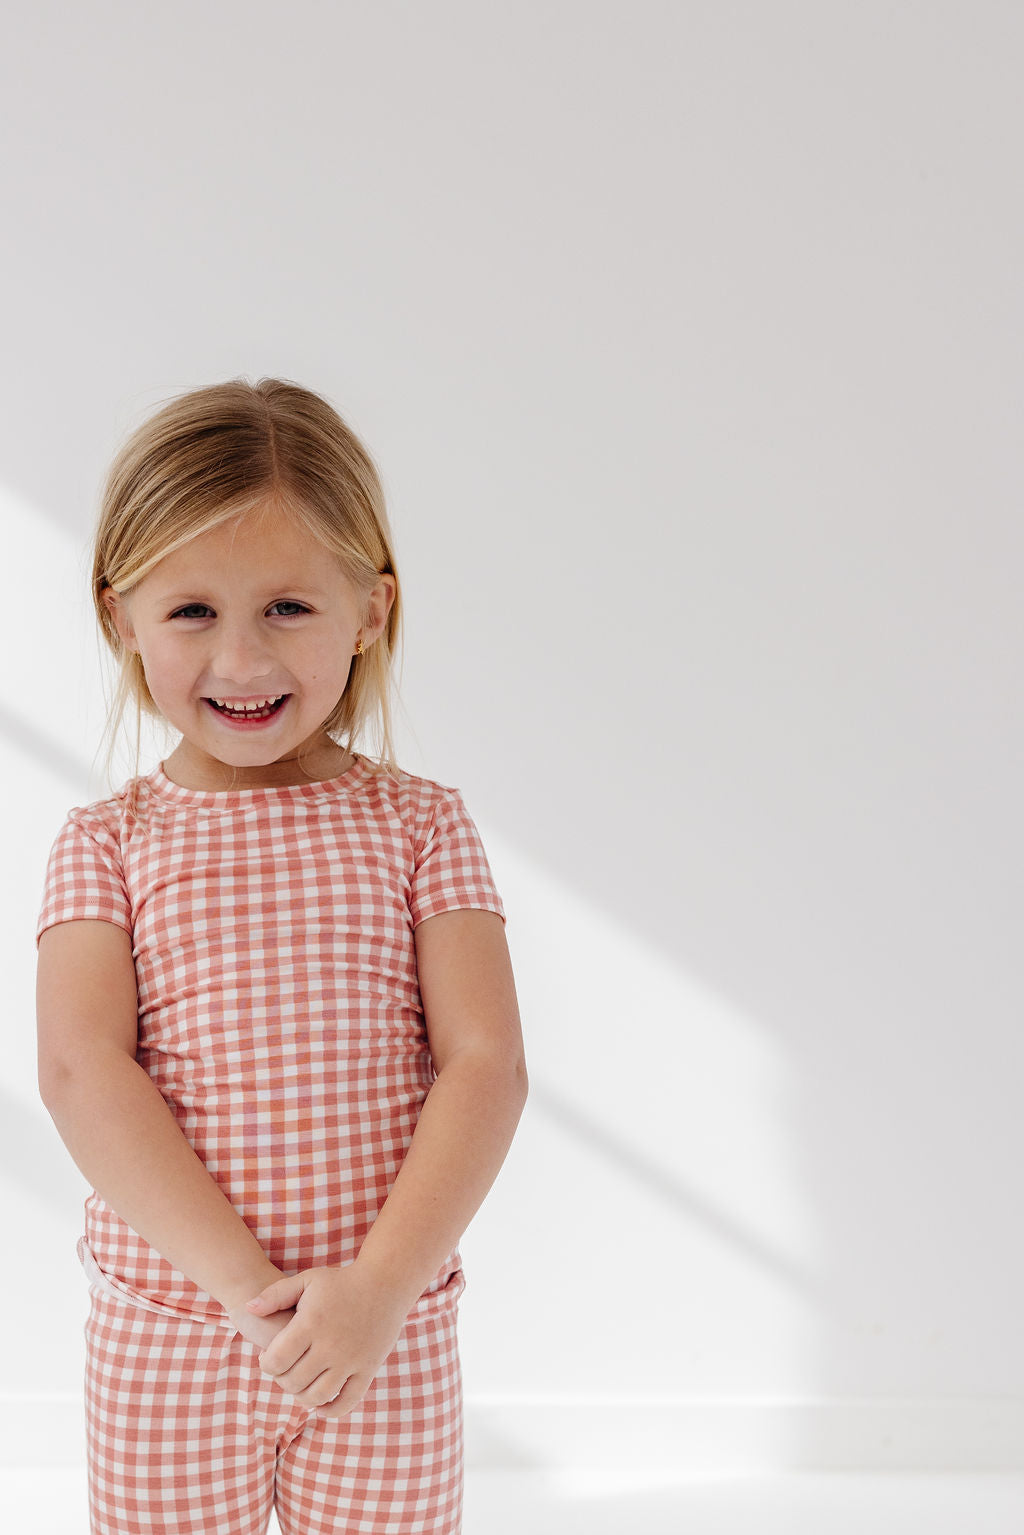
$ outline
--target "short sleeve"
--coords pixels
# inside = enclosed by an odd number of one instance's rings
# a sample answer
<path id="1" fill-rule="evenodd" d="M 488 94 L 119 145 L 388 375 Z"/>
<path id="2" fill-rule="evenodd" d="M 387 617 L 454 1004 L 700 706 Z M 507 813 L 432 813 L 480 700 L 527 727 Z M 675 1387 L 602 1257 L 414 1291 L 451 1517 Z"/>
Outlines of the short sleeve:
<path id="1" fill-rule="evenodd" d="M 414 927 L 427 918 L 447 910 L 473 908 L 494 911 L 505 921 L 505 914 L 476 825 L 468 813 L 458 790 L 449 789 L 434 809 L 425 838 L 417 853 L 409 903 Z"/>
<path id="2" fill-rule="evenodd" d="M 42 904 L 36 931 L 36 943 L 47 928 L 62 922 L 79 919 L 104 920 L 132 932 L 131 901 L 124 878 L 116 837 L 102 828 L 95 836 L 85 828 L 72 812 L 55 840 L 50 853 L 45 877 Z"/>

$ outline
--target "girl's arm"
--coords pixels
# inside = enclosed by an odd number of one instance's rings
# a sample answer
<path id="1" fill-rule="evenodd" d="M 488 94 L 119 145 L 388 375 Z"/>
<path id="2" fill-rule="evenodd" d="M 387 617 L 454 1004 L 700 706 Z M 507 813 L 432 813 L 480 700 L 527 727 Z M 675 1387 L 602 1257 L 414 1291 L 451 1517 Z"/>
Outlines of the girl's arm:
<path id="1" fill-rule="evenodd" d="M 280 1305 L 297 1306 L 295 1320 L 261 1357 L 261 1366 L 305 1406 L 333 1403 L 321 1415 L 334 1417 L 351 1410 L 390 1351 L 409 1312 L 458 1241 L 500 1170 L 526 1101 L 527 1079 L 516 993 L 502 919 L 495 913 L 472 908 L 440 913 L 420 923 L 415 932 L 420 988 L 436 1078 L 427 1096 L 405 1160 L 354 1264 L 341 1270 L 313 1269 L 277 1282 L 251 1304 L 265 1315 Z"/>
<path id="2" fill-rule="evenodd" d="M 520 1018 L 512 970 L 502 919 L 495 913 L 472 908 L 444 912 L 421 922 L 415 931 L 419 985 L 436 1079 L 426 1099 L 406 1157 L 381 1212 L 364 1241 L 358 1261 L 405 1291 L 413 1304 L 460 1239 L 494 1181 L 504 1161 L 526 1101 L 528 1085 Z"/>
<path id="3" fill-rule="evenodd" d="M 40 1095 L 76 1164 L 103 1199 L 150 1245 L 231 1313 L 237 1327 L 263 1346 L 270 1340 L 267 1331 L 243 1326 L 245 1300 L 280 1274 L 190 1145 L 154 1082 L 136 1060 L 138 999 L 131 941 L 124 929 L 102 920 L 74 920 L 45 929 L 39 940 L 37 981 L 38 1067 Z"/>

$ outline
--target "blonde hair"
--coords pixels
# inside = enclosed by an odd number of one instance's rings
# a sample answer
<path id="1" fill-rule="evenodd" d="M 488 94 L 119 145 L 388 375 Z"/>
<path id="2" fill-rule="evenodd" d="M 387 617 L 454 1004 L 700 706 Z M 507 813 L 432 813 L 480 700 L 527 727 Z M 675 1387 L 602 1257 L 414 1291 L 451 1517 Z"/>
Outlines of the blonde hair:
<path id="1" fill-rule="evenodd" d="M 401 597 L 379 473 L 367 449 L 326 400 L 290 381 L 264 377 L 255 383 L 238 378 L 188 392 L 169 401 L 132 433 L 114 458 L 103 488 L 93 551 L 92 595 L 101 631 L 118 664 L 118 677 L 106 727 L 105 770 L 109 781 L 117 734 L 130 704 L 135 706 L 135 771 L 129 787 L 129 809 L 136 814 L 142 713 L 162 719 L 148 687 L 139 653 L 124 645 L 102 594 L 109 588 L 126 595 L 161 560 L 197 536 L 248 512 L 274 509 L 286 512 L 337 556 L 347 577 L 366 600 L 383 572 L 395 577 L 396 592 L 382 635 L 353 660 L 348 685 L 322 728 L 348 751 L 369 723 L 376 725 L 378 757 L 364 759 L 371 770 L 399 777 L 391 725 L 392 664 L 401 629 Z"/>

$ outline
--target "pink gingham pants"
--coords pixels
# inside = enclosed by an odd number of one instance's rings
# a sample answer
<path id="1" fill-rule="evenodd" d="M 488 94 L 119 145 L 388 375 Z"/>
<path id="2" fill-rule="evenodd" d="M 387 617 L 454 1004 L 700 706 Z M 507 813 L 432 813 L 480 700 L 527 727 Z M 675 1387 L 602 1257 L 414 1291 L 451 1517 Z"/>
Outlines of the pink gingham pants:
<path id="1" fill-rule="evenodd" d="M 227 1326 L 181 1317 L 94 1283 L 87 1325 L 86 1412 L 92 1535 L 264 1535 L 273 1506 L 283 1535 L 456 1535 L 461 1527 L 463 1469 L 461 1378 L 456 1337 L 456 1310 L 465 1281 L 458 1270 L 442 1288 L 423 1295 L 364 1399 L 348 1416 L 335 1420 L 318 1419 L 264 1375 L 259 1368 L 256 1348 Z"/>

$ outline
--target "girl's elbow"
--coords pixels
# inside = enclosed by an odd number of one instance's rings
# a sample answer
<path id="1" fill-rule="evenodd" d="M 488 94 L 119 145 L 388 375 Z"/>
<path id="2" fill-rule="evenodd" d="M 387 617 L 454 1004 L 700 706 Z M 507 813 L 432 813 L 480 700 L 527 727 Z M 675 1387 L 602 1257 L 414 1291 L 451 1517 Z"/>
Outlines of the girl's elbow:
<path id="1" fill-rule="evenodd" d="M 62 1054 L 55 1052 L 40 1053 L 37 1062 L 37 1085 L 40 1099 L 52 1118 L 56 1117 L 60 1110 L 67 1102 L 69 1096 L 75 1089 L 77 1075 L 72 1064 Z"/>
<path id="2" fill-rule="evenodd" d="M 529 1097 L 529 1079 L 525 1059 L 521 1054 L 515 1063 L 513 1075 L 521 1113 Z"/>
<path id="3" fill-rule="evenodd" d="M 57 1064 L 40 1062 L 37 1074 L 37 1085 L 39 1097 L 51 1118 L 55 1118 L 61 1105 L 65 1100 L 69 1078 L 69 1074 Z"/>
<path id="4" fill-rule="evenodd" d="M 59 1048 L 39 1049 L 37 1056 L 37 1085 L 40 1098 L 53 1119 L 57 1119 L 62 1112 L 73 1111 L 78 1103 L 83 1102 L 97 1106 L 105 1101 L 109 1094 L 115 1093 L 122 1079 L 119 1074 L 122 1053 L 99 1051 L 87 1058 Z"/>

